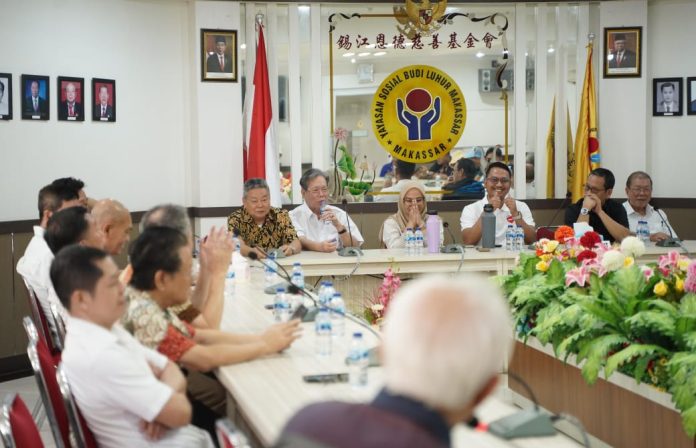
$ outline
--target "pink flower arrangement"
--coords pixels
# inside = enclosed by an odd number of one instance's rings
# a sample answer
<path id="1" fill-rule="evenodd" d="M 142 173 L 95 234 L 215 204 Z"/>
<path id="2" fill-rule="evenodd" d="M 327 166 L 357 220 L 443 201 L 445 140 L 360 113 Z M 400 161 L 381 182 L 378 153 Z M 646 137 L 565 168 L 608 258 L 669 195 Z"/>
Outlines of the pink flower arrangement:
<path id="1" fill-rule="evenodd" d="M 593 231 L 589 231 L 584 234 L 580 239 L 580 244 L 588 249 L 592 249 L 601 242 L 601 238 L 600 238 L 599 234 Z"/>
<path id="2" fill-rule="evenodd" d="M 568 287 L 575 283 L 580 287 L 584 287 L 589 280 L 591 271 L 588 266 L 584 265 L 570 270 L 566 273 L 565 285 Z"/>
<path id="3" fill-rule="evenodd" d="M 348 130 L 340 127 L 335 129 L 334 134 L 334 139 L 337 141 L 346 141 L 348 137 Z"/>
<path id="4" fill-rule="evenodd" d="M 401 285 L 401 280 L 399 276 L 395 274 L 391 268 L 388 268 L 384 274 L 384 278 L 378 290 L 377 296 L 369 300 L 365 308 L 365 316 L 368 321 L 373 324 L 378 323 L 385 317 L 390 302 Z"/>
<path id="5" fill-rule="evenodd" d="M 696 261 L 692 261 L 688 266 L 686 279 L 684 283 L 684 291 L 691 293 L 696 293 Z"/>

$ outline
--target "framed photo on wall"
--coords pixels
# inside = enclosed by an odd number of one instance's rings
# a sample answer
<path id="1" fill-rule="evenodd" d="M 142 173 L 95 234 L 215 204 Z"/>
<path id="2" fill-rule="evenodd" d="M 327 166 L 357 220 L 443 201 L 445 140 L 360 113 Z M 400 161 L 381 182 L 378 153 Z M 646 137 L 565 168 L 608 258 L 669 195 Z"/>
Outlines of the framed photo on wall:
<path id="1" fill-rule="evenodd" d="M 682 102 L 683 94 L 683 78 L 653 78 L 653 116 L 681 116 L 683 113 L 683 106 Z"/>
<path id="2" fill-rule="evenodd" d="M 58 102 L 58 121 L 84 121 L 84 78 L 64 77 L 60 75 L 57 79 Z"/>
<path id="3" fill-rule="evenodd" d="M 201 65 L 202 81 L 224 82 L 237 82 L 238 78 L 237 67 L 237 30 L 201 29 Z"/>
<path id="4" fill-rule="evenodd" d="M 116 122 L 116 95 L 115 80 L 96 78 L 92 78 L 92 117 L 93 121 L 112 122 Z"/>
<path id="5" fill-rule="evenodd" d="M 696 77 L 687 77 L 687 115 L 696 115 Z"/>
<path id="6" fill-rule="evenodd" d="M 12 113 L 13 109 L 12 98 L 12 75 L 8 73 L 0 73 L 0 120 L 10 120 L 13 118 Z"/>
<path id="7" fill-rule="evenodd" d="M 28 75 L 24 74 L 21 77 L 22 107 L 22 119 L 35 120 L 49 120 L 50 116 L 50 95 L 49 76 Z"/>
<path id="8" fill-rule="evenodd" d="M 604 45 L 603 74 L 604 78 L 641 77 L 641 51 L 642 27 L 625 27 L 621 28 L 604 28 Z"/>

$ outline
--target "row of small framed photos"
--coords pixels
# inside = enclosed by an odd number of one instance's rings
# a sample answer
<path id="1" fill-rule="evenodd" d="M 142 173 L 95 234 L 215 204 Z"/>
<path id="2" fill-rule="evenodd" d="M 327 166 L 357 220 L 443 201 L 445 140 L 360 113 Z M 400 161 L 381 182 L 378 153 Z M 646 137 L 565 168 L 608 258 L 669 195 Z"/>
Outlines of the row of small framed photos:
<path id="1" fill-rule="evenodd" d="M 683 84 L 684 78 L 678 77 L 672 78 L 653 78 L 653 116 L 682 116 L 684 110 L 683 103 L 684 91 Z M 696 77 L 689 77 L 685 79 L 687 83 L 686 104 L 686 111 L 688 115 L 696 115 Z"/>
<path id="2" fill-rule="evenodd" d="M 51 100 L 49 76 L 32 75 L 22 74 L 20 85 L 21 109 L 21 118 L 28 120 L 49 120 Z M 56 101 L 58 121 L 77 122 L 84 121 L 86 114 L 85 110 L 87 105 L 84 78 L 57 76 L 58 101 Z M 115 80 L 110 79 L 92 78 L 91 107 L 92 120 L 102 122 L 116 122 L 116 93 Z M 13 85 L 12 74 L 0 73 L 0 120 L 13 120 Z"/>

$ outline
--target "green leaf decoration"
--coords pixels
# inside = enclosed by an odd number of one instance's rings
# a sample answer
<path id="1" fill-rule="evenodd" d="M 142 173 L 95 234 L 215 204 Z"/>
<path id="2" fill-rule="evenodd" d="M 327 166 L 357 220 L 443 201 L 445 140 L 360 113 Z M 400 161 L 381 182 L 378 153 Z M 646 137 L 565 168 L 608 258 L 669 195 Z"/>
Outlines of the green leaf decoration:
<path id="1" fill-rule="evenodd" d="M 696 352 L 696 331 L 694 331 L 683 334 L 682 339 L 684 344 L 686 348 L 692 351 Z"/>
<path id="2" fill-rule="evenodd" d="M 348 154 L 347 149 L 344 145 L 341 145 L 337 148 L 341 151 L 342 155 L 337 164 L 338 168 L 349 177 L 352 178 L 357 177 L 357 174 L 354 163 L 353 158 Z"/>
<path id="3" fill-rule="evenodd" d="M 627 338 L 617 334 L 607 334 L 599 337 L 592 341 L 587 349 L 587 358 L 586 362 L 582 368 L 582 374 L 586 381 L 591 385 L 595 383 L 598 377 L 599 371 L 604 363 L 609 352 L 616 346 L 629 342 Z"/>
<path id="4" fill-rule="evenodd" d="M 626 298 L 631 298 L 637 296 L 640 292 L 644 284 L 644 276 L 640 268 L 634 264 L 634 265 L 620 269 L 614 273 L 609 282 L 610 285 L 616 288 L 619 297 Z"/>
<path id="5" fill-rule="evenodd" d="M 558 345 L 557 350 L 558 355 L 564 355 L 564 360 L 567 360 L 567 357 L 575 351 L 574 349 L 579 341 L 587 337 L 591 333 L 591 329 L 585 329 L 576 332 L 567 337 Z"/>
<path id="6" fill-rule="evenodd" d="M 696 406 L 692 406 L 692 407 L 686 410 L 682 411 L 682 423 L 685 431 L 690 438 L 696 437 Z"/>
<path id="7" fill-rule="evenodd" d="M 688 293 L 682 297 L 680 304 L 680 312 L 683 314 L 696 316 L 696 294 L 692 293 Z"/>
<path id="8" fill-rule="evenodd" d="M 675 329 L 675 319 L 670 315 L 656 311 L 641 311 L 625 320 L 631 326 L 633 330 L 647 329 L 651 329 L 664 335 L 673 337 Z"/>
<path id="9" fill-rule="evenodd" d="M 636 362 L 634 369 L 633 375 L 636 383 L 640 383 L 643 378 L 649 364 L 652 359 L 651 357 L 642 357 L 644 358 L 639 358 Z"/>
<path id="10" fill-rule="evenodd" d="M 546 274 L 547 278 L 547 282 L 550 284 L 564 285 L 565 281 L 565 272 L 562 265 L 560 261 L 556 259 L 553 259 L 550 264 L 549 268 Z"/>
<path id="11" fill-rule="evenodd" d="M 643 357 L 654 358 L 660 355 L 667 354 L 666 350 L 656 345 L 637 344 L 633 344 L 608 357 L 604 368 L 605 378 L 608 378 L 619 367 L 631 361 L 637 357 Z"/>

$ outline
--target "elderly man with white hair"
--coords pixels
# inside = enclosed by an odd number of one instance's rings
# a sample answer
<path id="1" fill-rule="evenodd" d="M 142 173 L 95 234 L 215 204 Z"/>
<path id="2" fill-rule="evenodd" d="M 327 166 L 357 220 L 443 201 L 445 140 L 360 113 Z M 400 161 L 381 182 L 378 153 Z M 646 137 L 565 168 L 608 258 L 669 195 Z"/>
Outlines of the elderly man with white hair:
<path id="1" fill-rule="evenodd" d="M 312 404 L 299 411 L 287 424 L 276 446 L 285 447 L 329 446 L 334 447 L 450 447 L 450 429 L 457 424 L 470 420 L 476 407 L 494 390 L 503 361 L 512 351 L 512 328 L 509 310 L 500 292 L 485 278 L 467 275 L 454 278 L 439 276 L 425 277 L 411 282 L 400 290 L 390 306 L 385 323 L 382 352 L 386 385 L 372 402 L 367 404 L 347 403 L 334 401 Z"/>

